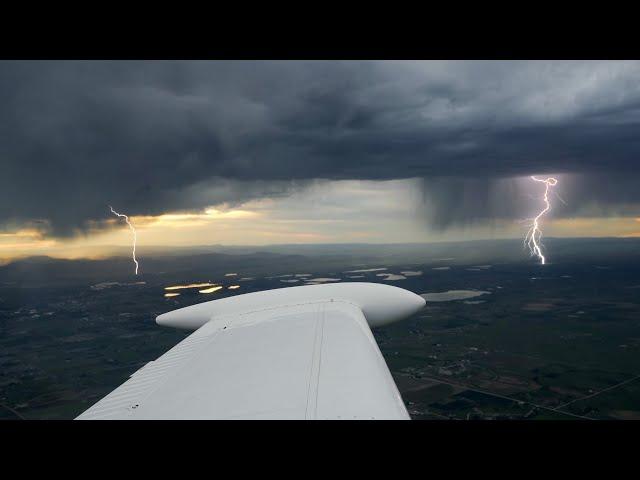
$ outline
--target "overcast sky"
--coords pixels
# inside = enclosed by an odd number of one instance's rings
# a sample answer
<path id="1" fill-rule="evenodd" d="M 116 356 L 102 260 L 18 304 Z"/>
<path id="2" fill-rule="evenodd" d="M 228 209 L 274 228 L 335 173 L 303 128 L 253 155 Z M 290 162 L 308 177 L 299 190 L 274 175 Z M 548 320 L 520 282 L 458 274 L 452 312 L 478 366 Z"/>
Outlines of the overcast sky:
<path id="1" fill-rule="evenodd" d="M 259 244 L 306 237 L 312 241 L 420 241 L 444 235 L 482 236 L 491 231 L 513 234 L 518 221 L 532 214 L 541 187 L 526 180 L 528 175 L 556 174 L 560 180 L 553 221 L 592 222 L 593 229 L 575 231 L 579 236 L 603 233 L 597 218 L 621 219 L 606 232 L 625 235 L 638 231 L 640 195 L 640 62 L 496 62 L 490 61 L 366 62 L 164 62 L 0 61 L 0 228 L 6 251 L 38 232 L 37 241 L 77 244 L 111 240 L 109 230 L 121 226 L 109 214 L 108 204 L 149 224 L 161 214 L 198 213 L 212 225 L 190 240 L 196 243 L 242 243 L 239 232 L 252 225 L 238 222 L 216 238 L 215 219 L 205 209 L 252 212 L 264 220 Z M 177 231 L 175 244 L 189 244 Z"/>

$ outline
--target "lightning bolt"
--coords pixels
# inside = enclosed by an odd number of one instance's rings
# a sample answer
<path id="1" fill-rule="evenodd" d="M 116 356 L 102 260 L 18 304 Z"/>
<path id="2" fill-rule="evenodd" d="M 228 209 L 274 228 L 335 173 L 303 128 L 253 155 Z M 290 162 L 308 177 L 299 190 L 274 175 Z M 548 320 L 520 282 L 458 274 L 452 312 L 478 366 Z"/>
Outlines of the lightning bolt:
<path id="1" fill-rule="evenodd" d="M 525 246 L 529 249 L 531 256 L 538 256 L 543 266 L 547 262 L 541 250 L 542 243 L 541 242 L 542 232 L 540 229 L 540 220 L 551 208 L 549 197 L 550 187 L 554 186 L 558 183 L 557 179 L 551 177 L 544 179 L 537 178 L 536 176 L 531 176 L 531 179 L 545 184 L 545 189 L 543 197 L 545 207 L 532 221 L 531 226 L 526 235 L 524 241 Z"/>
<path id="2" fill-rule="evenodd" d="M 137 235 L 136 231 L 134 227 L 130 221 L 128 216 L 117 212 L 109 204 L 109 207 L 112 213 L 117 216 L 125 219 L 126 223 L 127 223 L 133 234 L 133 246 L 132 257 L 135 264 L 135 274 L 138 275 L 138 270 L 139 266 L 138 262 L 136 258 L 136 251 Z"/>

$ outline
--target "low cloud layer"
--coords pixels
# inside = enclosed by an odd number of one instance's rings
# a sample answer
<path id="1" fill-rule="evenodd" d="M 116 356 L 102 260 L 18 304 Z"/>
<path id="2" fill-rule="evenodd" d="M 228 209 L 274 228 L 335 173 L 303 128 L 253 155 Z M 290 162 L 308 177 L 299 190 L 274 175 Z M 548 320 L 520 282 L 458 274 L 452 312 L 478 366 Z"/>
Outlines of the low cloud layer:
<path id="1" fill-rule="evenodd" d="M 563 197 L 568 201 L 557 213 L 582 216 L 596 212 L 633 212 L 640 201 L 639 155 L 640 151 L 640 62 L 16 62 L 0 62 L 0 224 L 13 226 L 41 220 L 57 236 L 70 235 L 108 217 L 107 203 L 134 215 L 200 208 L 222 202 L 237 204 L 257 197 L 287 195 L 315 179 L 371 179 L 423 178 L 426 217 L 435 227 L 494 218 L 518 218 L 527 208 L 527 196 L 536 192 L 519 189 L 521 180 L 508 180 L 536 173 L 564 174 Z"/>

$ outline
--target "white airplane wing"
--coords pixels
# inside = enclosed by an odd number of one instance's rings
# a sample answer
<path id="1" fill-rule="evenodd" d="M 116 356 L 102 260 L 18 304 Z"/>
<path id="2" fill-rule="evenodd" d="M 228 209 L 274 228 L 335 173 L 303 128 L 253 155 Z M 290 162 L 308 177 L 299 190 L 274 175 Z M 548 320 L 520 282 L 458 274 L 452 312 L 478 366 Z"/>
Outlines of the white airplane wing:
<path id="1" fill-rule="evenodd" d="M 161 315 L 157 319 L 158 324 L 197 330 L 169 351 L 131 375 L 129 380 L 80 415 L 77 419 L 409 419 L 408 414 L 392 377 L 369 328 L 407 317 L 425 305 L 423 297 L 393 286 L 367 283 L 346 283 L 295 287 L 245 294 L 195 305 Z"/>

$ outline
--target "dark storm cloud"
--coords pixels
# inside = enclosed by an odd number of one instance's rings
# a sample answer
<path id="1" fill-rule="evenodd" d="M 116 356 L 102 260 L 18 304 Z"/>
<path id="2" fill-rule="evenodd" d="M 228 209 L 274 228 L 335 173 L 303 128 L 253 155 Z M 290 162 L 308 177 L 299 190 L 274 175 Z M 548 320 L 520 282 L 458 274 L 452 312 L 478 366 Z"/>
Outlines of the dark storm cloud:
<path id="1" fill-rule="evenodd" d="M 220 202 L 234 203 L 266 195 L 283 195 L 312 179 L 380 179 L 424 177 L 425 201 L 435 224 L 440 226 L 476 218 L 518 215 L 521 195 L 503 178 L 537 173 L 582 174 L 581 180 L 572 183 L 576 200 L 585 198 L 601 208 L 627 208 L 640 200 L 637 166 L 640 149 L 640 64 L 629 62 L 70 62 L 4 62 L 0 64 L 0 223 L 47 220 L 56 235 L 69 234 L 107 216 L 108 202 L 131 214 L 155 214 L 170 210 L 197 208 Z M 565 213 L 579 213 L 584 201 L 571 202 Z M 496 192 L 512 195 L 495 200 Z"/>

